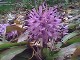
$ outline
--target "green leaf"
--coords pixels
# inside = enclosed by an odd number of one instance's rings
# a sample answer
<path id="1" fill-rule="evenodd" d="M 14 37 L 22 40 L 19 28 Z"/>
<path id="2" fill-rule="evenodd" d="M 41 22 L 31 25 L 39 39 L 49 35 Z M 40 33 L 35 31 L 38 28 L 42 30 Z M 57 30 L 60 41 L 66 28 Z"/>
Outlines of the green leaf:
<path id="1" fill-rule="evenodd" d="M 6 49 L 14 46 L 19 46 L 26 45 L 28 43 L 26 42 L 22 42 L 18 43 L 5 43 L 0 45 L 0 50 Z"/>
<path id="2" fill-rule="evenodd" d="M 76 36 L 72 38 L 65 42 L 68 44 L 72 44 L 78 42 L 80 42 L 80 35 Z"/>
<path id="3" fill-rule="evenodd" d="M 74 43 L 80 42 L 80 35 L 78 35 L 66 41 L 65 44 L 64 44 L 60 47 L 65 47 L 70 45 Z"/>
<path id="4" fill-rule="evenodd" d="M 71 33 L 70 33 L 62 38 L 62 42 L 64 43 L 70 39 L 74 37 L 79 34 L 80 34 L 80 32 L 79 31 L 75 31 Z"/>
<path id="5" fill-rule="evenodd" d="M 0 60 L 10 60 L 16 55 L 22 52 L 27 48 L 25 47 L 24 47 L 20 46 L 22 47 L 17 47 L 9 49 L 5 51 L 0 54 Z"/>
<path id="6" fill-rule="evenodd" d="M 53 52 L 55 51 L 50 51 L 50 49 L 46 48 L 44 48 L 42 52 L 43 54 L 44 59 L 47 60 L 52 60 L 58 56 L 57 52 L 58 53 L 57 51 Z"/>

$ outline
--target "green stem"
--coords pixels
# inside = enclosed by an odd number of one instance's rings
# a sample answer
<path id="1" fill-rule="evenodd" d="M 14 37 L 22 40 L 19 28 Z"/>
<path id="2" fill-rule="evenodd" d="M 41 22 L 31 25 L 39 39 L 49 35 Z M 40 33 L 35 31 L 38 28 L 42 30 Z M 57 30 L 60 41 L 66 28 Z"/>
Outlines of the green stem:
<path id="1" fill-rule="evenodd" d="M 21 42 L 19 43 L 5 43 L 0 45 L 0 50 L 6 49 L 14 46 L 20 46 L 28 44 L 27 42 Z"/>

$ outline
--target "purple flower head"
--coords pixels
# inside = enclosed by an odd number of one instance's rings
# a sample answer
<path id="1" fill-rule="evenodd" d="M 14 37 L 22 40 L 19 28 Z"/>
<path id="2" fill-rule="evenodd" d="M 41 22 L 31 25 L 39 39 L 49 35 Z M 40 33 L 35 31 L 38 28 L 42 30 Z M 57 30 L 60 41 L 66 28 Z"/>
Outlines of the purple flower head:
<path id="1" fill-rule="evenodd" d="M 8 33 L 6 33 L 6 38 L 10 40 L 11 39 L 17 38 L 15 37 L 19 35 L 18 34 L 17 30 L 13 30 L 15 31 L 12 31 Z"/>
<path id="2" fill-rule="evenodd" d="M 14 39 L 16 35 L 18 35 L 17 31 L 12 31 L 8 33 L 6 33 L 6 27 L 11 25 L 8 24 L 0 24 L 0 35 L 1 35 L 5 34 L 7 39 L 8 38 L 14 37 Z M 9 40 L 10 40 L 10 39 L 9 38 Z"/>
<path id="3" fill-rule="evenodd" d="M 10 25 L 8 24 L 0 24 L 0 35 L 4 33 L 6 31 L 6 27 Z"/>
<path id="4" fill-rule="evenodd" d="M 60 19 L 61 15 L 60 13 L 59 15 L 59 12 L 57 8 L 59 8 L 57 6 L 53 7 L 49 7 L 43 8 L 43 6 L 39 6 L 38 10 L 37 11 L 34 7 L 30 12 L 28 22 L 28 31 L 30 32 L 30 36 L 29 34 L 30 38 L 32 38 L 38 40 L 40 38 L 44 39 L 42 40 L 44 41 L 48 41 L 49 38 L 54 38 L 55 40 L 63 38 L 61 37 L 63 36 L 67 33 L 68 29 L 68 26 L 64 24 L 66 23 L 63 23 L 61 17 Z"/>

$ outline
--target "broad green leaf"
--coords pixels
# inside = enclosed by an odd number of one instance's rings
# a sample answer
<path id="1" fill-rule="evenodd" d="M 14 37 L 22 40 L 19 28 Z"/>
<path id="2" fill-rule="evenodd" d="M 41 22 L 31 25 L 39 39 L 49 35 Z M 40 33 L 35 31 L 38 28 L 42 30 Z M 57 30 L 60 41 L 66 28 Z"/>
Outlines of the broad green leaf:
<path id="1" fill-rule="evenodd" d="M 62 42 L 64 43 L 70 39 L 74 37 L 79 34 L 80 34 L 80 32 L 79 31 L 75 31 L 71 33 L 70 33 L 62 38 Z"/>
<path id="2" fill-rule="evenodd" d="M 19 46 L 26 45 L 28 43 L 26 42 L 22 42 L 18 43 L 5 43 L 0 45 L 0 50 L 6 49 L 14 46 Z"/>
<path id="3" fill-rule="evenodd" d="M 10 60 L 16 55 L 22 52 L 27 48 L 25 47 L 14 47 L 16 48 L 12 48 L 5 51 L 0 54 L 0 60 Z"/>
<path id="4" fill-rule="evenodd" d="M 66 41 L 61 47 L 65 47 L 70 45 L 74 43 L 80 42 L 80 35 L 76 35 L 78 36 L 75 36 L 72 38 Z"/>
<path id="5" fill-rule="evenodd" d="M 80 35 L 78 35 L 74 37 L 65 42 L 67 44 L 72 44 L 78 42 L 80 42 Z"/>
<path id="6" fill-rule="evenodd" d="M 43 58 L 44 56 L 45 60 L 54 60 L 54 57 L 55 59 L 58 55 L 56 50 L 56 52 L 52 51 L 49 50 L 51 49 L 45 48 L 44 48 L 42 52 L 43 54 Z"/>

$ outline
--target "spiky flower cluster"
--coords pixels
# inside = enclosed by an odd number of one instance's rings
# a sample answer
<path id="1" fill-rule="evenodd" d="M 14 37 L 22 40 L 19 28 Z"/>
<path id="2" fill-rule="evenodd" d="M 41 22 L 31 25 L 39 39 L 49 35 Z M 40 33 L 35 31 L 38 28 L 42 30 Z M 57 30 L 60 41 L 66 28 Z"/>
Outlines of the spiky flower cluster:
<path id="1" fill-rule="evenodd" d="M 53 7 L 49 7 L 43 8 L 43 6 L 39 6 L 38 10 L 37 11 L 34 7 L 30 12 L 28 22 L 28 31 L 30 32 L 30 36 L 29 34 L 30 38 L 32 38 L 38 40 L 40 38 L 44 39 L 42 40 L 44 41 L 48 41 L 49 38 L 54 38 L 54 40 L 57 40 L 62 38 L 68 31 L 68 26 L 62 21 L 62 17 L 57 8 L 57 6 Z"/>

